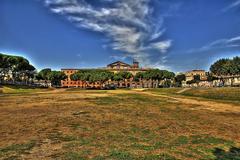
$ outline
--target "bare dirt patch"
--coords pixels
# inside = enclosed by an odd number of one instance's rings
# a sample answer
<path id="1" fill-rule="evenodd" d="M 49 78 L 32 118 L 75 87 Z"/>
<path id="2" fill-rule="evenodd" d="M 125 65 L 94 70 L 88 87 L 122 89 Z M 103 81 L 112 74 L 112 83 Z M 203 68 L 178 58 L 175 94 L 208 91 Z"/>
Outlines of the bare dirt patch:
<path id="1" fill-rule="evenodd" d="M 226 154 L 229 149 L 233 147 L 239 147 L 240 139 L 240 117 L 236 107 L 232 106 L 227 106 L 228 109 L 222 109 L 224 106 L 219 107 L 220 103 L 208 101 L 200 102 L 197 100 L 187 98 L 183 99 L 177 97 L 166 95 L 158 95 L 144 91 L 128 90 L 102 91 L 73 91 L 59 90 L 57 91 L 44 92 L 38 93 L 5 95 L 0 98 L 0 159 L 80 159 L 138 159 L 168 159 L 172 160 L 177 159 L 183 159 L 190 160 L 203 159 L 214 160 L 216 156 L 214 151 L 218 148 L 226 150 Z M 205 108 L 212 108 L 213 110 Z"/>

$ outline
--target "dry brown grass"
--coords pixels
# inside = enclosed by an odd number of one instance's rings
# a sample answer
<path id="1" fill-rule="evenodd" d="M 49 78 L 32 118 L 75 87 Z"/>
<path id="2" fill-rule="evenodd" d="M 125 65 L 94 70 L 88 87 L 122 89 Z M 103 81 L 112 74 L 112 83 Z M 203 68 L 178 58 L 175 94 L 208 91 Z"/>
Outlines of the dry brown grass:
<path id="1" fill-rule="evenodd" d="M 240 142 L 240 113 L 229 110 L 211 110 L 207 109 L 204 103 L 194 104 L 179 100 L 175 100 L 171 97 L 157 96 L 152 94 L 147 94 L 143 91 L 133 90 L 99 91 L 73 90 L 55 90 L 57 91 L 23 94 L 6 94 L 0 97 L 0 159 L 10 158 L 15 159 L 91 159 L 99 160 L 104 159 L 143 159 L 148 160 L 155 159 L 159 160 L 164 159 L 170 160 L 177 159 L 193 160 L 198 159 L 216 159 L 213 153 L 215 148 L 222 148 L 226 150 L 234 146 L 238 146 Z M 221 103 L 215 102 L 215 105 L 224 105 Z"/>

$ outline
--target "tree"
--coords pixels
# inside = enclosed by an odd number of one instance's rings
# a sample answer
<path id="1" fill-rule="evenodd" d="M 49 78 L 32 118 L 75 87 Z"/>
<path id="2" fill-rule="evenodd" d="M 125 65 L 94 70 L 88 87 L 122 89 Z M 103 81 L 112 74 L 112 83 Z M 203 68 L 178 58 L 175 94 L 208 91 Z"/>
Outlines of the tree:
<path id="1" fill-rule="evenodd" d="M 201 79 L 200 75 L 196 74 L 198 75 L 194 75 L 192 80 L 185 82 L 188 84 L 198 83 L 202 80 Z"/>
<path id="2" fill-rule="evenodd" d="M 239 160 L 240 158 L 240 148 L 235 147 L 231 147 L 228 151 L 226 151 L 221 148 L 216 148 L 214 149 L 213 154 L 214 154 L 216 158 L 213 160 Z"/>
<path id="3" fill-rule="evenodd" d="M 27 60 L 22 57 L 18 57 L 20 58 L 17 58 L 16 62 L 13 63 L 15 63 L 15 67 L 13 71 L 13 74 L 15 74 L 15 79 L 17 78 L 19 78 L 17 79 L 21 81 L 21 80 L 26 82 L 26 84 L 28 79 L 29 81 L 29 79 L 34 77 L 35 69 L 35 67 L 30 64 L 28 60 Z"/>
<path id="4" fill-rule="evenodd" d="M 4 79 L 6 72 L 7 64 L 5 58 L 5 56 L 4 55 L 0 53 L 0 82 L 1 84 Z"/>
<path id="5" fill-rule="evenodd" d="M 221 59 L 217 61 L 213 64 L 211 65 L 210 70 L 214 75 L 220 76 L 235 75 L 239 75 L 240 73 L 240 57 L 235 57 L 232 59 Z"/>
<path id="6" fill-rule="evenodd" d="M 207 81 L 212 82 L 210 81 L 217 80 L 219 79 L 211 73 L 208 73 L 207 76 Z"/>
<path id="7" fill-rule="evenodd" d="M 80 80 L 80 81 L 93 83 L 100 82 L 102 86 L 102 84 L 106 83 L 105 82 L 111 79 L 113 79 L 113 73 L 106 70 L 98 70 L 94 69 L 96 70 L 81 70 L 75 73 L 70 76 L 71 80 L 77 81 Z"/>
<path id="8" fill-rule="evenodd" d="M 182 81 L 185 81 L 186 79 L 186 78 L 185 74 L 180 74 L 178 75 L 174 78 L 174 79 L 177 87 L 181 87 L 182 85 Z"/>
<path id="9" fill-rule="evenodd" d="M 124 79 L 123 75 L 119 73 L 116 73 L 115 75 L 114 73 L 113 80 L 118 82 L 120 81 L 123 81 Z"/>
<path id="10" fill-rule="evenodd" d="M 60 86 L 61 84 L 61 80 L 65 80 L 67 77 L 68 76 L 64 73 L 60 71 L 51 71 L 48 76 L 49 76 L 49 80 L 51 80 L 52 85 L 56 86 Z"/>
<path id="11" fill-rule="evenodd" d="M 231 73 L 234 75 L 239 75 L 240 73 L 240 57 L 234 57 L 232 61 L 233 72 Z"/>
<path id="12" fill-rule="evenodd" d="M 161 78 L 166 79 L 173 79 L 175 76 L 176 75 L 172 72 L 170 72 L 166 70 L 162 70 L 161 73 L 162 71 L 162 75 L 163 77 Z"/>
<path id="13" fill-rule="evenodd" d="M 115 74 L 114 73 L 113 80 L 117 81 L 121 81 L 129 79 L 133 77 L 133 75 L 129 72 L 124 72 L 126 71 L 122 72 L 119 72 Z"/>
<path id="14" fill-rule="evenodd" d="M 98 73 L 99 75 L 99 81 L 102 83 L 107 82 L 105 81 L 112 80 L 113 79 L 114 73 L 107 71 L 102 71 Z"/>
<path id="15" fill-rule="evenodd" d="M 138 72 L 134 77 L 134 81 L 138 82 L 144 78 L 144 72 Z"/>
<path id="16" fill-rule="evenodd" d="M 50 68 L 44 68 L 46 69 L 42 69 L 36 76 L 36 79 L 39 80 L 50 80 L 50 75 L 52 71 Z"/>
<path id="17" fill-rule="evenodd" d="M 22 57 L 18 56 L 14 56 L 2 54 L 0 52 L 0 78 L 1 82 L 5 79 L 7 79 L 7 81 L 10 81 L 10 79 L 14 84 L 16 80 L 19 81 L 25 81 L 26 83 L 28 82 L 30 78 L 32 78 L 35 71 L 35 67 L 33 65 L 32 66 L 28 60 Z M 10 78 L 11 76 L 11 79 Z"/>
<path id="18" fill-rule="evenodd" d="M 172 85 L 171 80 L 167 79 L 165 81 L 164 79 L 163 86 L 164 88 L 168 88 L 171 87 L 171 83 Z"/>
<path id="19" fill-rule="evenodd" d="M 217 61 L 212 65 L 211 64 L 210 71 L 216 75 L 223 75 L 224 74 L 225 76 L 226 72 L 226 68 L 224 68 L 224 64 L 225 66 L 226 64 L 229 60 L 227 59 L 221 59 Z"/>
<path id="20" fill-rule="evenodd" d="M 158 80 L 162 79 L 163 75 L 163 73 L 158 69 L 153 69 L 146 71 L 144 74 L 143 78 L 147 80 Z"/>
<path id="21" fill-rule="evenodd" d="M 196 74 L 198 75 L 194 75 L 193 77 L 196 82 L 199 82 L 201 79 L 200 75 Z"/>
<path id="22" fill-rule="evenodd" d="M 125 79 L 129 79 L 133 77 L 133 75 L 129 72 L 123 71 L 125 72 L 119 72 L 120 75 Z"/>
<path id="23" fill-rule="evenodd" d="M 166 83 L 172 82 L 167 80 L 172 80 L 175 76 L 176 75 L 172 72 L 167 71 L 167 70 L 151 69 L 145 72 L 136 74 L 134 78 L 135 81 L 144 80 L 149 80 L 153 83 L 151 85 L 155 84 L 155 87 L 158 87 L 159 83 L 160 80 L 169 81 Z M 168 86 L 170 85 L 165 85 Z"/>

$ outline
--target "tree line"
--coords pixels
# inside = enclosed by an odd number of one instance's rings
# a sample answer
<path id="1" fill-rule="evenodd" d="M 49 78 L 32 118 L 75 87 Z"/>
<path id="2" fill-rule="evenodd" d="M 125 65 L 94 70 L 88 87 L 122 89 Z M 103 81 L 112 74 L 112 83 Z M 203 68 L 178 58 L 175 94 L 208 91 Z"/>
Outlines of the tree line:
<path id="1" fill-rule="evenodd" d="M 240 57 L 237 56 L 232 59 L 230 59 L 226 58 L 217 60 L 215 63 L 211 65 L 210 70 L 214 75 L 219 76 L 225 76 L 236 75 L 240 75 Z"/>
<path id="2" fill-rule="evenodd" d="M 103 84 L 109 81 L 122 82 L 129 80 L 133 81 L 138 82 L 142 80 L 152 80 L 158 81 L 166 79 L 174 79 L 175 75 L 173 72 L 168 72 L 170 71 L 155 69 L 151 69 L 145 72 L 140 72 L 135 75 L 135 77 L 132 73 L 125 71 L 121 71 L 117 73 L 114 73 L 107 70 L 103 70 L 95 69 L 93 70 L 80 70 L 70 76 L 71 80 L 76 81 L 80 81 L 94 83 L 98 82 L 101 84 Z"/>
<path id="3" fill-rule="evenodd" d="M 176 75 L 172 72 L 165 70 L 155 69 L 151 69 L 144 72 L 140 72 L 135 75 L 129 72 L 125 71 L 114 73 L 108 70 L 100 69 L 93 69 L 89 70 L 80 70 L 70 76 L 70 79 L 74 81 L 80 81 L 92 83 L 98 82 L 103 84 L 109 81 L 121 82 L 129 80 L 136 82 L 149 81 L 156 81 L 159 85 L 159 82 L 164 80 L 164 86 L 169 86 L 173 84 L 177 87 L 180 87 L 182 82 L 186 80 L 185 74 L 180 74 Z M 59 71 L 55 71 L 48 68 L 44 69 L 39 72 L 38 73 L 36 69 L 26 58 L 19 56 L 6 55 L 0 53 L 0 83 L 9 82 L 14 83 L 18 82 L 22 82 L 26 84 L 31 83 L 35 80 L 51 81 L 52 85 L 57 86 L 61 86 L 61 80 L 68 78 L 63 72 Z M 208 75 L 208 81 L 211 81 L 215 79 L 219 76 L 240 75 L 240 57 L 235 57 L 232 59 L 220 59 L 213 63 L 210 68 L 210 72 Z M 200 75 L 195 75 L 193 81 L 188 83 L 195 83 L 200 81 Z"/>
<path id="4" fill-rule="evenodd" d="M 66 80 L 64 79 L 68 78 L 66 74 L 60 71 L 53 71 L 49 68 L 45 68 L 47 69 L 42 69 L 39 73 L 35 75 L 35 78 L 36 80 L 40 80 L 51 81 L 51 84 L 54 86 L 61 86 L 61 80 Z"/>
<path id="5" fill-rule="evenodd" d="M 32 84 L 34 80 L 45 80 L 45 81 L 49 80 L 54 85 L 59 86 L 62 79 L 63 80 L 67 78 L 65 74 L 60 71 L 53 71 L 50 69 L 44 69 L 38 73 L 37 72 L 36 68 L 25 58 L 20 56 L 16 56 L 8 55 L 0 53 L 0 84 Z"/>
<path id="6" fill-rule="evenodd" d="M 28 60 L 22 57 L 18 56 L 13 56 L 2 54 L 0 52 L 0 82 L 2 83 L 6 80 L 10 81 L 13 83 L 15 83 L 17 81 L 22 81 L 26 83 L 28 80 L 34 78 L 35 68 L 34 66 L 30 64 Z"/>

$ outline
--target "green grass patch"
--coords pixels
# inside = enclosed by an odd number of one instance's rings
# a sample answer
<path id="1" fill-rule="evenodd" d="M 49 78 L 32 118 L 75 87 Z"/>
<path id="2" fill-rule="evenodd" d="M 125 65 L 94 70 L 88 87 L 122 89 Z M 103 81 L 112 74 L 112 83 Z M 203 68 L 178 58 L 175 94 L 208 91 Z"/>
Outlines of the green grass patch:
<path id="1" fill-rule="evenodd" d="M 52 89 L 40 88 L 38 88 L 26 86 L 9 85 L 4 85 L 2 89 L 1 88 L 2 92 L 2 93 L 6 94 L 10 94 L 25 93 L 33 93 L 43 91 L 48 91 Z"/>
<path id="2" fill-rule="evenodd" d="M 148 91 L 160 94 L 175 94 L 179 91 L 183 89 L 184 88 L 159 88 L 155 89 L 149 89 L 145 91 Z"/>
<path id="3" fill-rule="evenodd" d="M 112 150 L 108 158 L 105 159 L 123 160 L 178 160 L 175 157 L 168 154 L 164 153 L 157 155 L 153 155 L 155 154 L 151 155 L 139 156 L 134 154 L 128 153 L 130 152 L 122 151 L 114 150 L 113 152 Z"/>
<path id="4" fill-rule="evenodd" d="M 66 88 L 66 92 L 76 92 L 87 93 L 91 94 L 92 92 L 92 94 L 107 93 L 107 90 L 99 90 L 101 89 L 97 90 L 90 90 L 82 88 Z"/>
<path id="5" fill-rule="evenodd" d="M 91 159 L 93 160 L 103 160 L 107 159 L 103 156 L 97 156 L 93 158 Z"/>
<path id="6" fill-rule="evenodd" d="M 67 160 L 85 160 L 85 159 L 80 153 L 72 152 L 68 152 L 64 154 L 64 159 Z"/>
<path id="7" fill-rule="evenodd" d="M 119 104 L 117 103 L 121 102 L 122 99 L 117 97 L 100 97 L 96 98 L 96 99 L 95 103 L 98 105 L 110 105 Z"/>
<path id="8" fill-rule="evenodd" d="M 77 140 L 77 137 L 70 135 L 63 135 L 62 133 L 56 132 L 54 133 L 50 133 L 48 136 L 49 139 L 55 142 L 62 142 L 73 141 Z"/>
<path id="9" fill-rule="evenodd" d="M 81 125 L 77 123 L 72 123 L 68 125 L 70 126 L 69 127 L 73 129 L 74 130 L 88 131 L 92 130 L 88 128 Z"/>
<path id="10" fill-rule="evenodd" d="M 124 151 L 113 150 L 113 152 L 112 150 L 109 156 L 109 158 L 111 158 L 117 160 L 131 160 L 135 159 L 134 155 L 131 154 L 131 153 Z"/>
<path id="11" fill-rule="evenodd" d="M 197 135 L 198 136 L 192 136 L 191 139 L 191 143 L 194 144 L 201 144 L 214 145 L 223 144 L 229 146 L 235 144 L 231 141 L 225 140 L 221 138 L 214 137 L 205 135 L 201 136 Z"/>
<path id="12" fill-rule="evenodd" d="M 240 160 L 240 148 L 232 147 L 227 151 L 226 151 L 222 149 L 217 148 L 213 151 L 215 152 L 213 152 L 216 157 L 216 159 L 214 160 Z"/>
<path id="13" fill-rule="evenodd" d="M 236 101 L 240 102 L 240 88 L 238 87 L 235 88 L 231 87 L 225 87 L 223 88 L 193 88 L 182 93 L 181 94 L 183 95 L 196 97 L 200 97 L 210 99 L 219 100 Z"/>
<path id="14" fill-rule="evenodd" d="M 26 154 L 36 145 L 36 141 L 30 141 L 30 142 L 22 144 L 15 144 L 8 146 L 4 148 L 0 148 L 0 157 L 7 157 L 4 159 L 18 159 L 20 155 L 25 154 Z"/>
<path id="15" fill-rule="evenodd" d="M 31 150 L 36 144 L 36 142 L 34 141 L 30 141 L 29 143 L 21 144 L 14 144 L 4 148 L 0 148 L 0 153 L 12 152 L 16 152 L 22 154 L 20 153 L 25 153 L 27 151 Z"/>
<path id="16" fill-rule="evenodd" d="M 72 139 L 67 139 L 71 141 L 66 141 L 69 142 L 65 144 L 64 147 L 66 149 L 72 149 L 77 148 L 81 146 L 83 146 L 90 145 L 92 141 L 92 139 L 88 138 L 76 138 Z"/>
<path id="17" fill-rule="evenodd" d="M 139 107 L 155 106 L 159 106 L 159 105 L 163 106 L 168 103 L 167 102 L 166 99 L 157 99 L 150 96 L 141 94 L 136 94 L 131 93 L 127 94 L 118 94 L 114 96 L 108 97 L 101 97 L 97 98 L 97 104 L 104 105 L 108 105 L 123 104 L 129 107 L 132 106 L 137 107 L 141 106 Z"/>
<path id="18" fill-rule="evenodd" d="M 175 140 L 173 141 L 171 145 L 175 146 L 179 146 L 188 144 L 189 142 L 189 138 L 186 136 L 180 136 Z"/>
<path id="19" fill-rule="evenodd" d="M 150 151 L 155 149 L 155 147 L 154 146 L 146 145 L 137 143 L 133 143 L 135 144 L 131 145 L 131 149 L 132 148 L 140 150 Z"/>

